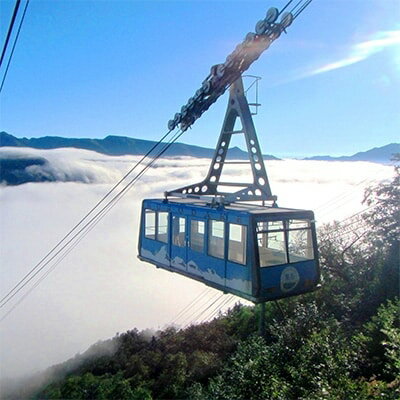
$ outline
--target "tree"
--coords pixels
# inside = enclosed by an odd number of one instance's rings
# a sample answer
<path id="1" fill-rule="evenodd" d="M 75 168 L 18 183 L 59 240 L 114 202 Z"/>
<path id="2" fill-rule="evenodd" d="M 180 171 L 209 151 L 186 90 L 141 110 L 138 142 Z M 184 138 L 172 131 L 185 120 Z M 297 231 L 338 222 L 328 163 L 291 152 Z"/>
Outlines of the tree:
<path id="1" fill-rule="evenodd" d="M 393 160 L 395 162 L 394 169 L 394 176 L 392 181 L 381 183 L 366 190 L 364 198 L 364 203 L 372 209 L 365 215 L 366 220 L 372 229 L 373 237 L 379 245 L 386 247 L 388 246 L 399 245 L 400 231 L 400 154 L 395 154 Z"/>

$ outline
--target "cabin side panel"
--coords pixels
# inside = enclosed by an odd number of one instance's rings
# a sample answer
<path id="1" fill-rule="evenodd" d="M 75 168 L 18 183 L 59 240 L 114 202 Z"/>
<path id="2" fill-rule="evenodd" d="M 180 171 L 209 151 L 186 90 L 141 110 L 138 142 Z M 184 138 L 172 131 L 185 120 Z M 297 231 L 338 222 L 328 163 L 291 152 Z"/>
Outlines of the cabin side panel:
<path id="1" fill-rule="evenodd" d="M 145 259 L 159 266 L 170 267 L 170 253 L 169 244 L 170 240 L 169 235 L 169 214 L 152 201 L 144 200 L 142 206 L 141 227 L 139 245 L 139 254 L 140 258 Z"/>

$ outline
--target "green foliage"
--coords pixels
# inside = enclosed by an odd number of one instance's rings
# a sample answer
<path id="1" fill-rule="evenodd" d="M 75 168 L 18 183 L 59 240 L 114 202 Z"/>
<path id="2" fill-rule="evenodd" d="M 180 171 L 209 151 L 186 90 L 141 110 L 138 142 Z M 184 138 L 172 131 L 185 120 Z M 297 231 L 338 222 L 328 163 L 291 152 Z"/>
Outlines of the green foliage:
<path id="1" fill-rule="evenodd" d="M 359 336 L 360 340 L 364 342 L 366 357 L 366 367 L 371 374 L 380 378 L 384 378 L 390 381 L 395 379 L 400 376 L 400 307 L 400 300 L 388 301 L 388 302 L 380 307 L 376 315 L 372 317 L 371 321 L 365 324 L 363 331 Z"/>
<path id="2" fill-rule="evenodd" d="M 364 203 L 370 207 L 371 211 L 366 215 L 366 219 L 374 229 L 372 232 L 376 244 L 385 247 L 397 242 L 398 245 L 400 234 L 400 154 L 395 154 L 393 160 L 395 162 L 394 171 L 394 178 L 389 182 L 381 183 L 368 189 L 365 193 Z"/>
<path id="3" fill-rule="evenodd" d="M 108 374 L 101 376 L 95 376 L 89 372 L 79 376 L 70 376 L 61 384 L 54 384 L 47 387 L 38 397 L 41 399 L 68 399 L 87 400 L 91 399 L 108 400 L 137 400 L 141 399 L 146 400 L 151 400 L 151 396 L 148 391 L 139 387 L 135 390 L 132 389 L 128 380 L 124 379 L 121 373 L 111 376 Z"/>
<path id="4" fill-rule="evenodd" d="M 309 305 L 299 305 L 291 318 L 272 325 L 270 332 L 272 340 L 269 344 L 256 335 L 241 343 L 220 374 L 212 380 L 203 394 L 203 398 L 224 399 L 260 399 L 271 398 L 275 399 L 324 398 L 336 398 L 359 399 L 362 392 L 367 392 L 367 386 L 365 382 L 352 380 L 358 355 L 358 346 L 351 338 L 347 338 L 337 321 L 332 318 L 321 318 L 314 303 Z"/>

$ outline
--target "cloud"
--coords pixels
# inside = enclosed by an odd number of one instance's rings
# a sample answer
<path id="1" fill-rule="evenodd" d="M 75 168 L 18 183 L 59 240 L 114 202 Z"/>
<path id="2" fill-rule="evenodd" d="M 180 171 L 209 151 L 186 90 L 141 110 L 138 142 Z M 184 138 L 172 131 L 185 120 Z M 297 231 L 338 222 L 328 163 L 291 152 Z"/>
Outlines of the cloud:
<path id="1" fill-rule="evenodd" d="M 306 75 L 309 76 L 315 75 L 331 71 L 349 66 L 367 59 L 371 56 L 388 48 L 396 46 L 400 46 L 400 30 L 393 30 L 389 31 L 383 31 L 375 33 L 372 37 L 365 41 L 356 44 L 351 47 L 349 53 L 343 58 L 326 64 L 313 70 Z"/>
<path id="2" fill-rule="evenodd" d="M 129 329 L 161 328 L 173 321 L 175 316 L 207 287 L 200 283 L 156 268 L 137 259 L 137 243 L 141 202 L 143 198 L 161 197 L 165 190 L 201 180 L 206 174 L 210 160 L 186 158 L 179 159 L 161 159 L 143 178 L 111 211 L 26 300 L 0 324 L 0 360 L 2 377 L 15 376 L 41 369 L 84 351 L 99 339 L 106 339 Z M 22 149 L 26 153 L 45 158 L 61 173 L 65 168 L 83 175 L 90 173 L 93 179 L 91 184 L 68 182 L 34 183 L 0 188 L 1 214 L 1 237 L 0 260 L 1 269 L 0 292 L 4 294 L 47 253 L 137 160 L 134 156 L 110 157 L 91 152 L 71 149 L 45 150 Z M 363 189 L 370 179 L 380 180 L 392 176 L 392 168 L 380 164 L 291 160 L 287 161 L 270 161 L 266 162 L 273 193 L 278 195 L 279 205 L 296 208 L 315 209 L 318 223 L 343 218 L 360 210 Z M 195 304 L 190 312 L 197 314 L 217 292 L 210 288 L 201 304 Z M 228 175 L 241 181 L 245 174 L 239 166 Z"/>

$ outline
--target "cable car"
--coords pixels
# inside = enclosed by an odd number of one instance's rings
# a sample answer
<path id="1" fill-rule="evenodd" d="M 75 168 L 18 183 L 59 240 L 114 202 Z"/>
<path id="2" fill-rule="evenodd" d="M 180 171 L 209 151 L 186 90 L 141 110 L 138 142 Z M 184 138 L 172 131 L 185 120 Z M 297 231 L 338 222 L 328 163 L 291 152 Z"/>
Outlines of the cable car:
<path id="1" fill-rule="evenodd" d="M 148 199 L 143 202 L 139 247 L 139 258 L 155 265 L 160 268 L 179 273 L 220 290 L 231 293 L 257 303 L 300 294 L 314 289 L 319 281 L 314 215 L 312 211 L 260 206 L 255 204 L 236 203 L 220 207 L 212 207 L 203 200 L 190 199 Z"/>
<path id="2" fill-rule="evenodd" d="M 260 148 L 241 77 L 231 85 L 227 111 L 217 146 L 207 176 L 202 182 L 166 192 L 162 199 L 147 199 L 143 201 L 138 249 L 138 258 L 163 269 L 181 274 L 227 293 L 231 293 L 256 303 L 261 303 L 313 291 L 319 284 L 320 276 L 314 216 L 312 211 L 277 207 L 277 197 L 272 195 Z M 248 164 L 252 173 L 252 182 L 246 183 L 234 181 L 226 182 L 221 180 L 225 168 L 232 164 Z M 230 143 L 233 135 L 243 135 L 247 146 L 248 160 L 232 160 L 228 156 Z M 236 128 L 237 119 L 242 127 Z"/>

